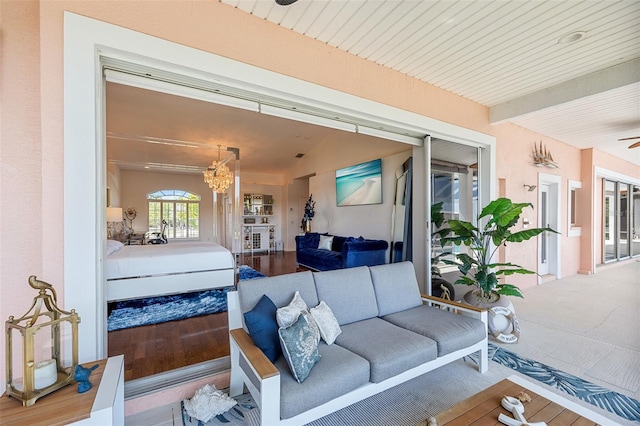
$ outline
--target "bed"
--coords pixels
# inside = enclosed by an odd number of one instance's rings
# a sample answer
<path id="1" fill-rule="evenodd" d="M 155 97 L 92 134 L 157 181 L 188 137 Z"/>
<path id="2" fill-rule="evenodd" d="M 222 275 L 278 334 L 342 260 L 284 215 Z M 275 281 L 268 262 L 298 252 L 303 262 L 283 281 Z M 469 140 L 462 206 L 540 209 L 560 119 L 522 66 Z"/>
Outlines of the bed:
<path id="1" fill-rule="evenodd" d="M 167 244 L 151 245 L 124 245 L 110 239 L 107 244 L 106 273 L 108 302 L 182 293 L 232 286 L 235 284 L 235 264 L 234 257 L 230 251 L 216 243 L 200 242 L 171 242 Z"/>

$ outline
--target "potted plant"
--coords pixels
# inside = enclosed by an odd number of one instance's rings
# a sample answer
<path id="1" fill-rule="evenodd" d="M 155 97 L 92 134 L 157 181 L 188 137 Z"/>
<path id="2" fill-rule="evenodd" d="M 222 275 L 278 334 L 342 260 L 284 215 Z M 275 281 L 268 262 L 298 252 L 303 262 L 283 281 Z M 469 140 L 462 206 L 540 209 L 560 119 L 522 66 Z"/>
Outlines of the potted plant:
<path id="1" fill-rule="evenodd" d="M 517 274 L 532 274 L 536 273 L 515 264 L 495 262 L 493 258 L 499 248 L 510 243 L 523 242 L 544 232 L 557 232 L 550 228 L 534 228 L 515 231 L 514 227 L 518 222 L 524 208 L 534 206 L 530 203 L 513 203 L 509 198 L 500 198 L 491 202 L 483 209 L 478 217 L 478 225 L 485 219 L 487 224 L 479 228 L 470 222 L 458 220 L 449 220 L 445 228 L 440 231 L 442 244 L 466 245 L 471 253 L 456 253 L 456 261 L 444 259 L 444 263 L 456 265 L 462 275 L 455 283 L 476 287 L 465 294 L 464 299 L 466 303 L 493 309 L 493 315 L 500 314 L 505 316 L 511 323 L 512 332 L 517 329 L 516 337 L 501 334 L 505 330 L 498 330 L 502 327 L 492 322 L 490 314 L 489 329 L 500 340 L 507 342 L 517 341 L 519 331 L 511 302 L 500 296 L 512 296 L 523 297 L 519 288 L 515 285 L 499 281 L 500 277 L 505 277 Z M 504 309 L 494 309 L 500 306 Z"/>

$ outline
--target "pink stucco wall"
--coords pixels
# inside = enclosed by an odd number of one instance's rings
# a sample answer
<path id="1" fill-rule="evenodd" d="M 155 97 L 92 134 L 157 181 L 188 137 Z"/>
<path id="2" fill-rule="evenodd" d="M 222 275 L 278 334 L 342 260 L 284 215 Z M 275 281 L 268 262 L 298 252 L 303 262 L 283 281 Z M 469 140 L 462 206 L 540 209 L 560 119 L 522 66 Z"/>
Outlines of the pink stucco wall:
<path id="1" fill-rule="evenodd" d="M 34 274 L 54 284 L 61 295 L 64 284 L 62 244 L 64 232 L 83 232 L 83 230 L 63 230 L 63 221 L 63 12 L 67 10 L 298 78 L 481 132 L 494 134 L 498 141 L 498 177 L 505 178 L 506 194 L 516 201 L 536 201 L 521 186 L 535 180 L 537 170 L 528 163 L 533 143 L 542 139 L 562 166 L 556 172 L 567 178 L 581 180 L 580 152 L 564 144 L 511 125 L 489 126 L 486 107 L 297 34 L 215 1 L 152 1 L 138 2 L 106 1 L 4 1 L 0 2 L 0 23 L 2 28 L 0 148 L 0 317 L 5 318 L 29 307 L 33 292 L 26 284 L 27 275 Z M 575 240 L 563 242 L 570 250 L 562 260 L 565 274 L 576 273 L 584 259 L 585 239 L 579 249 Z M 536 242 L 508 249 L 509 260 L 532 268 L 530 253 Z M 614 167 L 628 168 L 617 160 L 598 155 L 596 161 Z M 0 364 L 4 364 L 4 338 L 0 342 Z M 527 276 L 521 285 L 534 285 Z M 5 379 L 3 368 L 0 374 L 3 383 Z"/>

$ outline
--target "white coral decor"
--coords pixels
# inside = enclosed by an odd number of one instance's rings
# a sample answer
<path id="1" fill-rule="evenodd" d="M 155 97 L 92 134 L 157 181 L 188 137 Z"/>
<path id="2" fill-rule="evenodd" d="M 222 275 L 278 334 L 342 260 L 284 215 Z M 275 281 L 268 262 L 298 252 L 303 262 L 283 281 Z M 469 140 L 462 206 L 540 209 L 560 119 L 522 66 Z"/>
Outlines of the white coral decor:
<path id="1" fill-rule="evenodd" d="M 183 401 L 184 407 L 188 415 L 197 419 L 204 423 L 208 422 L 212 418 L 220 414 L 224 413 L 237 404 L 235 400 L 222 391 L 216 390 L 215 386 L 211 385 L 207 385 L 197 390 L 191 399 Z"/>

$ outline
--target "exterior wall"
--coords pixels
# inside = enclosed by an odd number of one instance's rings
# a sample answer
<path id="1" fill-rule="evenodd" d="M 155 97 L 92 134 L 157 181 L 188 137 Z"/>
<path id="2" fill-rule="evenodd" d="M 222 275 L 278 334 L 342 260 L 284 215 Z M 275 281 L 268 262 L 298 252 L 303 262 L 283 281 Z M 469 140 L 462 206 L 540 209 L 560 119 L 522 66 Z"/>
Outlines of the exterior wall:
<path id="1" fill-rule="evenodd" d="M 34 1 L 0 1 L 0 24 L 2 28 L 2 47 L 0 65 L 1 120 L 0 127 L 0 317 L 19 314 L 29 306 L 35 292 L 25 284 L 31 273 L 55 285 L 59 294 L 64 294 L 63 236 L 65 232 L 98 232 L 94 230 L 63 230 L 64 206 L 63 119 L 77 119 L 79 123 L 91 116 L 63 117 L 63 12 L 69 11 L 246 63 L 481 132 L 494 134 L 498 137 L 499 175 L 506 180 L 508 197 L 528 202 L 530 194 L 524 194 L 521 180 L 529 182 L 535 172 L 525 167 L 524 153 L 530 153 L 533 143 L 541 139 L 559 160 L 562 151 L 578 164 L 581 156 L 560 143 L 509 125 L 489 126 L 486 107 L 297 34 L 218 2 L 161 1 L 157 2 L 73 1 Z M 566 179 L 584 180 L 594 174 L 583 176 L 585 167 L 593 169 L 592 162 L 576 173 L 563 159 L 563 166 L 557 171 Z M 565 251 L 563 261 L 567 274 L 575 272 L 576 257 L 583 266 L 584 254 Z M 511 261 L 531 267 L 527 259 L 531 246 L 507 253 Z M 597 154 L 597 164 L 614 169 L 623 160 L 613 160 Z M 5 343 L 3 338 L 0 342 L 0 364 L 4 363 Z M 590 247 L 583 238 L 580 253 Z M 92 306 L 76 306 L 80 313 Z M 514 167 L 512 159 L 517 159 L 522 168 Z M 5 382 L 4 370 L 0 370 L 0 381 Z M 629 175 L 638 176 L 637 169 L 628 171 Z M 522 285 L 533 285 L 528 280 Z"/>
<path id="2" fill-rule="evenodd" d="M 544 225 L 538 222 L 538 188 L 530 193 L 523 185 L 538 185 L 540 173 L 560 176 L 561 223 L 557 230 L 561 233 L 560 240 L 561 249 L 560 268 L 562 276 L 576 275 L 579 268 L 579 251 L 580 237 L 569 237 L 567 219 L 568 197 L 568 180 L 581 181 L 581 151 L 564 143 L 535 133 L 515 125 L 507 123 L 495 126 L 492 132 L 498 139 L 497 156 L 497 176 L 503 185 L 506 196 L 515 202 L 533 203 L 533 208 L 524 210 L 523 217 L 529 219 L 530 227 L 540 227 Z M 538 251 L 538 239 L 532 239 L 522 243 L 510 245 L 504 249 L 505 260 L 518 264 L 529 270 L 537 271 L 537 256 L 532 254 Z M 540 141 L 551 153 L 559 167 L 556 169 L 536 167 L 533 162 L 534 143 L 539 145 Z M 524 288 L 536 285 L 538 281 L 537 275 L 521 275 L 509 277 L 509 282 Z M 520 222 L 518 230 L 523 229 Z"/>

